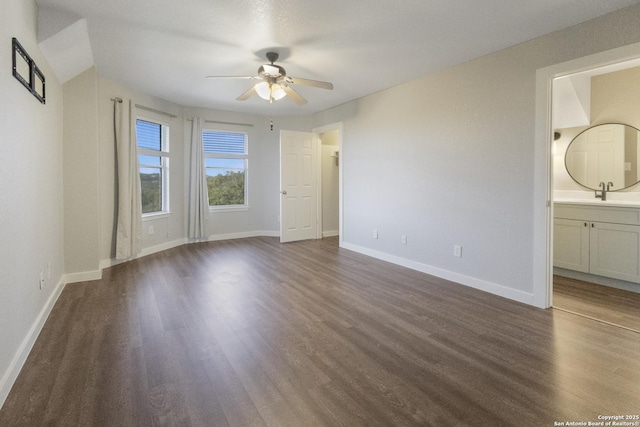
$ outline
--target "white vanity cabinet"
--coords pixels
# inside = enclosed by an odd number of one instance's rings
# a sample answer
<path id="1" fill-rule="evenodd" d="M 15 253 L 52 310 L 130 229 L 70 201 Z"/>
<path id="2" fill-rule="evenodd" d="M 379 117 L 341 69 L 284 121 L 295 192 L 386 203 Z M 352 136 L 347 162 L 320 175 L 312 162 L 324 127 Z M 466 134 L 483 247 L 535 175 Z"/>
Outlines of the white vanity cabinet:
<path id="1" fill-rule="evenodd" d="M 633 282 L 640 283 L 640 207 L 624 207 L 584 204 L 554 203 L 554 266 L 566 269 Z"/>
<path id="2" fill-rule="evenodd" d="M 565 269 L 589 273 L 589 225 L 588 221 L 559 218 L 554 218 L 554 237 L 553 241 L 554 267 L 559 267 Z"/>

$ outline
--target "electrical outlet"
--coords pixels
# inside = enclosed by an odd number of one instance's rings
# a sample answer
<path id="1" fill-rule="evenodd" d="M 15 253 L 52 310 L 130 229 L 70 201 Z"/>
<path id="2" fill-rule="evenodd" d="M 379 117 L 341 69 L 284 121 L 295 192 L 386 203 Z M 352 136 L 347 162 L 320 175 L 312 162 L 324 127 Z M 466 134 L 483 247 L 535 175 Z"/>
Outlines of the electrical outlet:
<path id="1" fill-rule="evenodd" d="M 374 239 L 378 239 L 378 231 L 377 229 L 373 229 L 372 236 Z"/>
<path id="2" fill-rule="evenodd" d="M 153 235 L 154 233 L 154 226 L 152 225 L 151 224 L 148 228 L 148 233 L 149 235 Z"/>
<path id="3" fill-rule="evenodd" d="M 462 258 L 462 246 L 460 245 L 454 245 L 454 253 L 453 253 L 455 257 Z"/>
<path id="4" fill-rule="evenodd" d="M 40 289 L 43 289 L 45 286 L 45 282 L 44 273 L 42 272 L 40 272 L 40 278 L 39 283 Z"/>
<path id="5" fill-rule="evenodd" d="M 402 236 L 401 234 L 401 243 L 404 245 L 408 244 L 407 243 L 407 236 L 403 234 Z"/>

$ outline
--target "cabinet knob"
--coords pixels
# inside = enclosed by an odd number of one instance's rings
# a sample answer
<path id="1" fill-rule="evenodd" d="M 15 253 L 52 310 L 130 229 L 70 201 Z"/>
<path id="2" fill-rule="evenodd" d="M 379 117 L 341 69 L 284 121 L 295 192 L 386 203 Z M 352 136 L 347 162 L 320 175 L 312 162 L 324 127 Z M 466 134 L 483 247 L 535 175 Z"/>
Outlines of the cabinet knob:
<path id="1" fill-rule="evenodd" d="M 587 222 L 585 222 L 584 225 L 586 228 L 588 226 Z"/>
<path id="2" fill-rule="evenodd" d="M 595 226 L 594 222 L 593 224 L 592 222 L 591 227 L 594 228 Z"/>

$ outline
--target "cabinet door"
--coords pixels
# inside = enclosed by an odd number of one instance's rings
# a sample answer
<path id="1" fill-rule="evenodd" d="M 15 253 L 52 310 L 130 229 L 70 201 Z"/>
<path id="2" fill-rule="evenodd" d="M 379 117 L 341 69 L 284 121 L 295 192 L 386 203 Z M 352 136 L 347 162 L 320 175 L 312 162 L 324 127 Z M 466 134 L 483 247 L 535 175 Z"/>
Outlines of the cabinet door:
<path id="1" fill-rule="evenodd" d="M 589 223 L 580 220 L 554 219 L 554 224 L 553 255 L 555 268 L 556 267 L 589 273 Z"/>
<path id="2" fill-rule="evenodd" d="M 590 228 L 590 273 L 599 275 L 634 282 L 640 282 L 640 226 L 600 223 L 595 222 Z"/>

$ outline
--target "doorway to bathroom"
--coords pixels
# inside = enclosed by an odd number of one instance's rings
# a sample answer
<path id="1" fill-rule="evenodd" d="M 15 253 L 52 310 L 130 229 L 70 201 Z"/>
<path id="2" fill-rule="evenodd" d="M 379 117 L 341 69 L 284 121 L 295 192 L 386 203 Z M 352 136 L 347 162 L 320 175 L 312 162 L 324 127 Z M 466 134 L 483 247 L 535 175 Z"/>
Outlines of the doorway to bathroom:
<path id="1" fill-rule="evenodd" d="M 555 77 L 552 84 L 551 123 L 553 138 L 551 152 L 551 171 L 552 231 L 549 236 L 552 249 L 551 296 L 554 308 L 640 332 L 640 129 L 640 117 L 636 114 L 640 109 L 640 60 L 634 58 L 625 60 L 612 60 Z"/>

